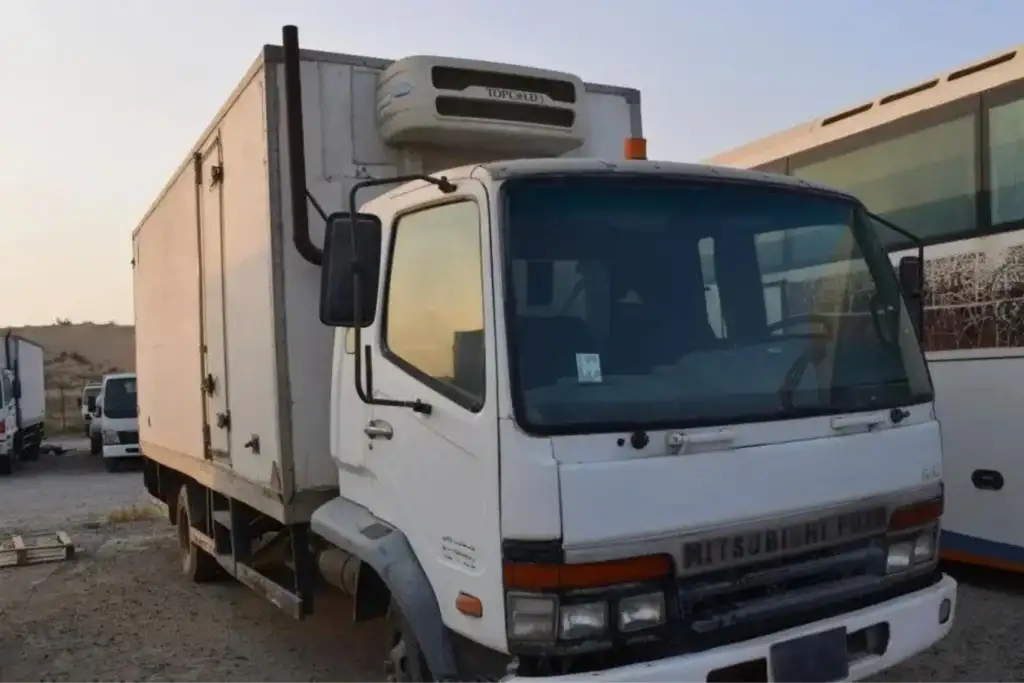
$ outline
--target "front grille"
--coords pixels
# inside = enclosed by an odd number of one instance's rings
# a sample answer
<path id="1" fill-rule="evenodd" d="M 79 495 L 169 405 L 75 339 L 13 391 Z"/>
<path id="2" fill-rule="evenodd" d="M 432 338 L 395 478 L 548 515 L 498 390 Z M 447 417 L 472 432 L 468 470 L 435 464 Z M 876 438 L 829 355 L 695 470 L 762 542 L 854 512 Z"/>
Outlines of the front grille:
<path id="1" fill-rule="evenodd" d="M 439 115 L 457 118 L 469 118 L 538 124 L 571 129 L 575 122 L 575 111 L 568 109 L 517 102 L 509 102 L 468 99 L 459 97 L 442 96 L 436 98 L 435 106 Z"/>
<path id="2" fill-rule="evenodd" d="M 139 435 L 138 431 L 118 431 L 119 444 L 139 444 Z"/>
<path id="3" fill-rule="evenodd" d="M 577 98 L 575 85 L 571 81 L 567 81 L 515 74 L 499 73 L 454 67 L 434 66 L 431 70 L 432 85 L 436 88 L 442 90 L 460 91 L 475 86 L 522 91 L 543 94 L 555 101 L 570 104 L 575 103 Z"/>
<path id="4" fill-rule="evenodd" d="M 683 631 L 694 641 L 706 640 L 710 643 L 732 642 L 813 620 L 822 609 L 876 592 L 884 587 L 886 552 L 881 537 L 875 537 L 811 552 L 795 557 L 780 558 L 739 568 L 721 570 L 678 582 Z"/>

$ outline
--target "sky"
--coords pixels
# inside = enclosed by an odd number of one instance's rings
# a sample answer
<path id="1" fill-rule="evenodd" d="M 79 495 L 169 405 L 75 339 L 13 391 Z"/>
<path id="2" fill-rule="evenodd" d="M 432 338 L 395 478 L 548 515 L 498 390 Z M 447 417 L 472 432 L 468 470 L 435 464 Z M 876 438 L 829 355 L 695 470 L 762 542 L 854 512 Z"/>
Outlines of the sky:
<path id="1" fill-rule="evenodd" d="M 282 24 L 297 24 L 302 47 L 395 59 L 411 54 L 437 54 L 523 64 L 572 72 L 588 81 L 635 87 L 641 90 L 649 158 L 693 162 L 811 118 L 832 113 L 1012 46 L 1024 40 L 1024 3 L 1017 0 L 494 0 L 287 0 L 2 0 L 0 10 L 0 264 L 0 327 L 52 323 L 57 317 L 80 321 L 132 323 L 131 232 L 265 44 L 279 42 Z"/>

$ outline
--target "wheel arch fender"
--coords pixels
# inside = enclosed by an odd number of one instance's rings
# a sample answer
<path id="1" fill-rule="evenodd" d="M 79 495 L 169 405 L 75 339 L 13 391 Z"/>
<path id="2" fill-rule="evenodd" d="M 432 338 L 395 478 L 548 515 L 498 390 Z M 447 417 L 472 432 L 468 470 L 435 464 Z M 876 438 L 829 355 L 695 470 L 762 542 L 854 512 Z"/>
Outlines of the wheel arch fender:
<path id="1" fill-rule="evenodd" d="M 373 569 L 385 584 L 411 628 L 435 679 L 444 680 L 456 675 L 457 667 L 453 642 L 444 624 L 436 595 L 407 537 L 398 529 L 379 518 L 364 507 L 347 499 L 339 497 L 323 505 L 314 512 L 310 521 L 310 529 L 322 539 L 353 556 Z"/>

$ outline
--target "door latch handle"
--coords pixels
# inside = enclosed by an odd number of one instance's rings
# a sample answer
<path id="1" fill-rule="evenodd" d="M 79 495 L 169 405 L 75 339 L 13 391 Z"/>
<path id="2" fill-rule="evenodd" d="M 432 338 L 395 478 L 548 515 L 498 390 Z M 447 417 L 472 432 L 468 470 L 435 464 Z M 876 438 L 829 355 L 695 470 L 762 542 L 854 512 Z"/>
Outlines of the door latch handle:
<path id="1" fill-rule="evenodd" d="M 364 432 L 370 439 L 378 438 L 391 439 L 393 436 L 393 429 L 391 425 L 385 421 L 381 420 L 371 420 L 364 428 Z"/>

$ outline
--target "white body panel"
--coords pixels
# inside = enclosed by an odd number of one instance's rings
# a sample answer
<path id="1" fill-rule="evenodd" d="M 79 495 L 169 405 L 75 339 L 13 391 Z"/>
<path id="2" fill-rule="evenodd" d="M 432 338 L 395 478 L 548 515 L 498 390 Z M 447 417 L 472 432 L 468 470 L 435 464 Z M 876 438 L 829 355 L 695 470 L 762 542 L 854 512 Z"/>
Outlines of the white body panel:
<path id="1" fill-rule="evenodd" d="M 11 367 L 21 387 L 21 395 L 18 401 L 21 417 L 21 428 L 42 424 L 45 420 L 45 387 L 43 350 L 41 346 L 25 339 L 11 336 L 8 340 L 13 352 L 9 360 L 4 344 L 0 340 L 0 367 Z"/>
<path id="2" fill-rule="evenodd" d="M 665 452 L 665 433 L 651 433 L 648 448 L 623 458 L 623 449 L 606 435 L 555 438 L 555 457 L 563 462 L 559 469 L 562 507 L 562 531 L 566 550 L 601 548 L 623 544 L 650 542 L 745 522 L 775 518 L 910 491 L 942 479 L 941 445 L 938 423 L 933 419 L 931 405 L 911 408 L 912 416 L 896 427 L 888 426 L 885 414 L 878 414 L 880 426 L 845 434 L 833 428 L 829 417 L 733 426 L 734 442 L 694 449 L 694 453 L 672 455 Z M 611 499 L 616 501 L 616 514 L 602 514 Z M 722 431 L 718 429 L 688 430 L 690 436 Z M 891 454 L 900 453 L 898 461 Z"/>
<path id="3" fill-rule="evenodd" d="M 279 519 L 301 520 L 338 488 L 337 468 L 330 456 L 332 422 L 330 409 L 333 330 L 322 325 L 318 316 L 320 269 L 304 261 L 294 247 L 289 201 L 288 162 L 280 48 L 268 47 L 193 150 L 202 165 L 200 186 L 193 158 L 184 163 L 134 232 L 137 371 L 140 385 L 140 438 L 146 455 Z M 384 145 L 376 129 L 376 77 L 390 62 L 371 58 L 303 51 L 301 68 L 308 189 L 327 212 L 343 209 L 349 188 L 357 179 L 439 168 L 483 159 L 487 151 L 435 150 L 430 158 L 396 151 Z M 624 137 L 641 135 L 638 91 L 588 85 L 586 142 L 580 152 L 622 158 Z M 310 232 L 315 245 L 323 241 L 323 221 L 310 207 Z M 200 386 L 206 374 L 214 377 L 214 395 L 205 395 Z M 223 162 L 223 182 L 211 185 L 217 160 Z M 230 415 L 230 430 L 217 427 L 217 414 Z M 210 430 L 209 454 L 204 446 L 203 425 Z M 366 191 L 359 199 L 370 200 L 374 193 Z M 251 445 L 258 436 L 258 453 Z"/>

